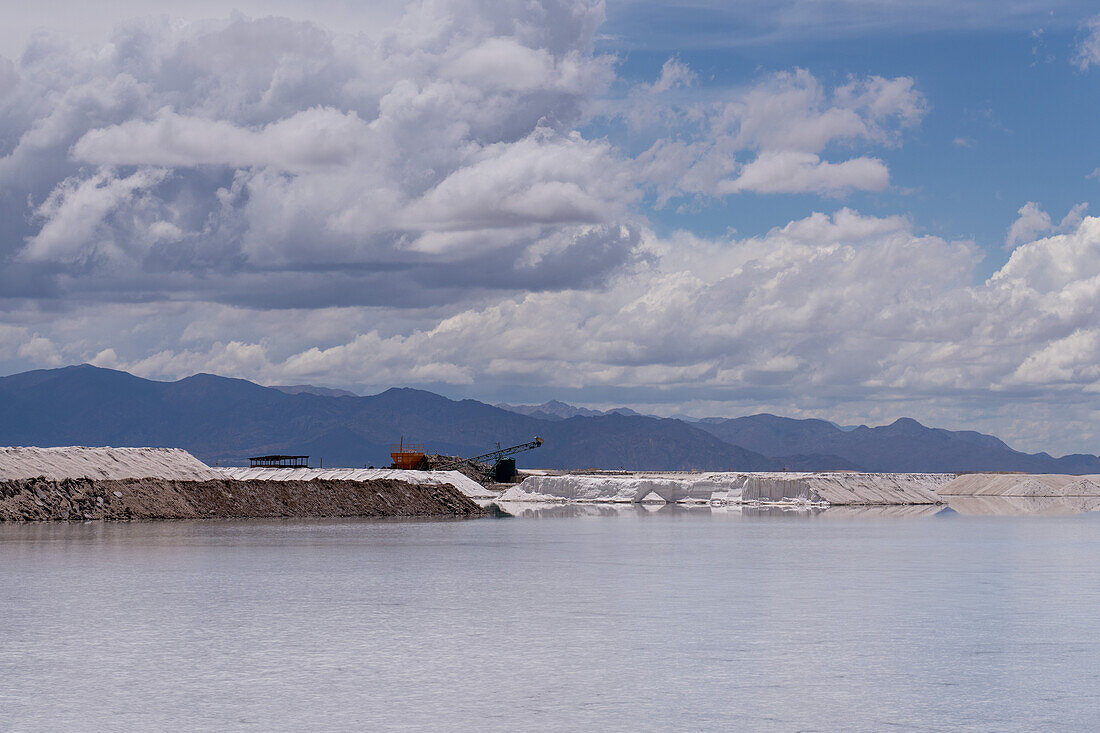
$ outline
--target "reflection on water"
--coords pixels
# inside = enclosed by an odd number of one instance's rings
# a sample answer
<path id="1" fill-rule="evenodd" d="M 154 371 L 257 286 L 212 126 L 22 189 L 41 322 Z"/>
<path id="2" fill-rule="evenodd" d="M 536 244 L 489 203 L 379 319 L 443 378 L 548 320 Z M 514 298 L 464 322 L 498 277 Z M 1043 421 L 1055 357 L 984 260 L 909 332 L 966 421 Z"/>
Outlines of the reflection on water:
<path id="1" fill-rule="evenodd" d="M 1100 595 L 1100 515 L 975 519 L 941 507 L 853 507 L 815 508 L 525 504 L 516 513 L 555 521 L 477 519 L 466 521 L 288 520 L 0 525 L 0 730 L 403 730 L 552 731 L 723 730 L 1094 730 L 1100 709 L 1100 640 L 1094 631 Z M 934 516 L 945 511 L 952 521 L 865 521 L 882 518 Z"/>
<path id="2" fill-rule="evenodd" d="M 970 515 L 992 515 L 1001 516 L 1034 515 L 1059 516 L 1079 514 L 1100 510 L 1100 497 L 1003 497 L 962 496 L 947 498 L 948 505 L 959 514 Z"/>
<path id="3" fill-rule="evenodd" d="M 22 550 L 42 552 L 43 548 L 77 557 L 90 545 L 98 551 L 132 553 L 136 550 L 154 553 L 164 550 L 178 551 L 182 548 L 207 547 L 214 536 L 220 544 L 235 548 L 286 540 L 307 541 L 312 537 L 330 534 L 334 528 L 363 526 L 367 522 L 379 532 L 393 526 L 395 531 L 402 525 L 446 524 L 463 521 L 449 518 L 347 518 L 192 520 L 47 522 L 0 523 L 0 560 Z"/>
<path id="4" fill-rule="evenodd" d="M 502 512 L 513 517 L 526 518 L 567 518 L 631 516 L 644 515 L 653 511 L 652 505 L 648 509 L 645 505 L 630 503 L 566 503 L 544 502 L 520 502 L 502 501 L 494 503 Z"/>
<path id="5" fill-rule="evenodd" d="M 668 516 L 692 514 L 750 520 L 765 519 L 915 519 L 949 515 L 953 513 L 976 516 L 1071 515 L 1100 510 L 1100 497 L 950 497 L 946 504 L 932 505 L 848 505 L 820 506 L 804 504 L 770 504 L 684 505 L 678 504 L 512 502 L 489 502 L 495 512 L 511 517 L 540 519 L 598 517 L 633 517 L 657 514 Z"/>
<path id="6" fill-rule="evenodd" d="M 742 512 L 744 516 L 768 518 L 780 516 L 807 516 L 823 519 L 911 519 L 929 517 L 939 514 L 945 509 L 945 505 L 876 505 L 812 507 L 807 509 L 791 509 L 765 505 L 746 505 Z"/>

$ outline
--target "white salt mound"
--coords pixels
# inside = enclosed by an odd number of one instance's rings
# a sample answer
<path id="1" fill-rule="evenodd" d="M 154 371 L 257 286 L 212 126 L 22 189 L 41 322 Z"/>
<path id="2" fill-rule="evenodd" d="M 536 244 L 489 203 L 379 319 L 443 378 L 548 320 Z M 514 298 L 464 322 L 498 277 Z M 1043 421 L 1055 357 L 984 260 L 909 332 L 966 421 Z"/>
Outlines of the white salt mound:
<path id="1" fill-rule="evenodd" d="M 929 474 L 802 473 L 641 473 L 626 475 L 585 475 L 533 476 L 501 495 L 502 501 L 549 501 L 634 503 L 660 501 L 682 503 L 779 503 L 792 502 L 839 505 L 893 505 L 942 503 L 935 490 L 952 479 L 952 474 Z"/>
<path id="2" fill-rule="evenodd" d="M 26 479 L 40 477 L 55 480 L 70 478 L 85 478 L 108 480 L 117 480 L 135 478 L 159 478 L 171 480 L 207 480 L 219 478 L 219 474 L 184 450 L 172 448 L 100 447 L 0 447 L 0 480 Z"/>
<path id="3" fill-rule="evenodd" d="M 1050 474 L 965 474 L 957 477 L 937 490 L 943 496 L 991 496 L 1014 497 L 1100 497 L 1100 476 L 1085 476 Z"/>
<path id="4" fill-rule="evenodd" d="M 217 472 L 219 477 L 242 480 L 261 479 L 282 481 L 297 480 L 306 481 L 314 479 L 335 480 L 366 481 L 385 479 L 394 479 L 414 484 L 435 485 L 450 484 L 469 498 L 488 498 L 498 496 L 458 471 L 424 471 L 388 469 L 333 468 L 329 469 L 313 468 L 267 468 L 219 467 L 212 470 Z"/>
<path id="5" fill-rule="evenodd" d="M 738 500 L 746 474 L 720 473 L 680 474 L 670 473 L 642 473 L 628 475 L 585 475 L 531 476 L 518 485 L 509 488 L 500 498 L 504 501 L 565 501 L 627 503 L 649 502 L 684 503 L 721 503 Z"/>
<path id="6" fill-rule="evenodd" d="M 746 482 L 741 496 L 744 502 L 771 502 L 794 501 L 835 505 L 881 505 L 936 504 L 942 502 L 935 490 L 952 479 L 954 475 L 944 474 L 853 473 L 845 472 L 830 473 L 778 474 L 754 474 Z"/>

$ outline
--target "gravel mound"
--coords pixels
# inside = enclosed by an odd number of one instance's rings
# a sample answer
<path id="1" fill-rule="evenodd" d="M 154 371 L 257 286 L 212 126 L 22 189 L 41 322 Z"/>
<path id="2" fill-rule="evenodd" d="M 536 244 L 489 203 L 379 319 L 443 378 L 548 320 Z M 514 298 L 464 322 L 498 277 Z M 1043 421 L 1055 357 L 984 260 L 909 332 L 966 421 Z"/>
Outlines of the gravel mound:
<path id="1" fill-rule="evenodd" d="M 421 467 L 429 471 L 451 470 L 459 472 L 476 482 L 483 485 L 492 483 L 494 479 L 493 465 L 477 462 L 464 457 L 430 454 L 423 459 Z"/>
<path id="2" fill-rule="evenodd" d="M 468 517 L 484 515 L 484 511 L 454 487 L 446 484 L 417 485 L 395 480 L 381 480 L 365 482 L 325 480 L 299 481 L 279 481 L 218 479 L 202 481 L 181 481 L 152 478 L 113 480 L 34 478 L 0 481 L 0 521 L 173 519 L 291 517 Z"/>

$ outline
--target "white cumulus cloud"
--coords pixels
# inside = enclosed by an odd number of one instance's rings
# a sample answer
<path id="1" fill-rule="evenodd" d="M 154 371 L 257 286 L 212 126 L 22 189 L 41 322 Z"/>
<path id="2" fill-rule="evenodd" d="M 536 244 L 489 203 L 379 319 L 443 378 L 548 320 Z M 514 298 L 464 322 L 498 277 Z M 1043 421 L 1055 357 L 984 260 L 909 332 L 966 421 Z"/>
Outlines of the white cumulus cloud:
<path id="1" fill-rule="evenodd" d="M 812 193 L 834 196 L 853 191 L 882 191 L 890 185 L 889 169 L 881 158 L 851 155 L 851 145 L 892 146 L 899 144 L 905 131 L 920 123 L 928 105 L 910 77 L 888 79 L 876 76 L 853 79 L 830 90 L 806 69 L 774 74 L 747 89 L 736 90 L 711 103 L 661 101 L 651 96 L 632 98 L 624 116 L 634 127 L 654 129 L 656 140 L 636 161 L 640 178 L 657 192 L 660 206 L 684 195 L 723 196 L 748 192 L 769 194 Z M 822 157 L 828 148 L 841 159 L 831 161 Z M 663 134 L 673 124 L 676 136 Z"/>
<path id="2" fill-rule="evenodd" d="M 1100 64 L 1100 14 L 1085 23 L 1083 36 L 1080 40 L 1077 47 L 1074 61 L 1081 69 L 1086 70 L 1092 66 Z"/>
<path id="3" fill-rule="evenodd" d="M 605 7 L 585 0 L 422 0 L 366 35 L 280 18 L 137 22 L 90 46 L 47 34 L 36 36 L 16 61 L 0 60 L 0 358 L 14 368 L 89 360 L 159 378 L 209 371 L 275 383 L 310 381 L 347 385 L 448 384 L 476 390 L 508 385 L 584 390 L 636 390 L 686 404 L 733 404 L 798 413 L 812 407 L 896 416 L 915 404 L 957 422 L 997 413 L 991 395 L 1065 407 L 1074 420 L 1044 435 L 1068 442 L 1089 434 L 1086 396 L 1100 389 L 1096 370 L 1100 297 L 1100 222 L 1079 205 L 1057 223 L 1034 202 L 1024 205 L 1006 233 L 1009 260 L 985 281 L 976 281 L 980 251 L 971 243 L 925 233 L 904 216 L 869 215 L 826 199 L 779 227 L 753 235 L 704 237 L 682 231 L 659 235 L 646 207 L 756 195 L 837 197 L 891 187 L 890 154 L 919 127 L 930 106 L 911 77 L 860 76 L 831 81 L 805 69 L 760 74 L 740 88 L 713 88 L 679 57 L 669 58 L 650 79 L 632 84 L 617 77 L 620 60 L 597 52 L 594 41 Z"/>

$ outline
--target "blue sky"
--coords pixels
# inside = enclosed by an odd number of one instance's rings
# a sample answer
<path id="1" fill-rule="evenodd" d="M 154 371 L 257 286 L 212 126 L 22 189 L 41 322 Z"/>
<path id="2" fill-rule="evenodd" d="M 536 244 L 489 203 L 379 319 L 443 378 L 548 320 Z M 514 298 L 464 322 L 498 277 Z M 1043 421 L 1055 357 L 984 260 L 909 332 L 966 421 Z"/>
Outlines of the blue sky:
<path id="1" fill-rule="evenodd" d="M 866 213 L 910 215 L 919 229 L 948 238 L 972 238 L 988 255 L 978 275 L 987 276 L 1006 261 L 1005 236 L 1021 205 L 1031 200 L 1061 217 L 1075 205 L 1093 200 L 1100 189 L 1100 179 L 1088 178 L 1100 157 L 1094 122 L 1100 118 L 1100 100 L 1098 75 L 1073 64 L 1089 7 L 1084 3 L 1053 18 L 1034 18 L 1045 23 L 1016 22 L 1016 27 L 922 29 L 913 33 L 897 27 L 847 35 L 813 30 L 759 43 L 747 42 L 744 26 L 726 18 L 732 38 L 724 47 L 720 37 L 704 48 L 693 48 L 694 23 L 723 13 L 699 14 L 672 8 L 640 14 L 628 6 L 610 14 L 609 25 L 617 35 L 598 44 L 622 57 L 621 76 L 638 82 L 654 77 L 671 54 L 697 70 L 700 89 L 717 89 L 749 83 L 763 72 L 802 67 L 822 78 L 840 81 L 851 75 L 910 76 L 928 99 L 929 110 L 919 129 L 908 132 L 902 145 L 874 151 L 890 164 L 893 186 L 884 192 L 850 194 L 842 201 Z M 814 196 L 752 196 L 747 199 L 716 201 L 700 210 L 678 214 L 674 206 L 654 213 L 653 218 L 663 230 L 686 228 L 716 236 L 733 224 L 742 233 L 756 233 L 783 224 L 824 203 Z M 634 16 L 679 19 L 676 35 L 654 37 Z"/>
<path id="2" fill-rule="evenodd" d="M 1100 8 L 1087 2 L 817 0 L 668 3 L 579 0 L 419 0 L 415 2 L 136 0 L 81 3 L 46 0 L 7 12 L 0 33 L 0 372 L 90 362 L 162 380 L 208 371 L 270 384 L 311 383 L 371 392 L 395 385 L 422 386 L 452 396 L 518 403 L 556 398 L 600 408 L 625 405 L 656 414 L 737 415 L 761 411 L 874 425 L 908 415 L 935 426 L 988 430 L 1027 450 L 1100 451 L 1100 218 L 1100 148 L 1094 135 L 1100 107 Z"/>

